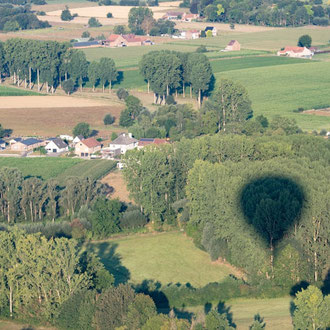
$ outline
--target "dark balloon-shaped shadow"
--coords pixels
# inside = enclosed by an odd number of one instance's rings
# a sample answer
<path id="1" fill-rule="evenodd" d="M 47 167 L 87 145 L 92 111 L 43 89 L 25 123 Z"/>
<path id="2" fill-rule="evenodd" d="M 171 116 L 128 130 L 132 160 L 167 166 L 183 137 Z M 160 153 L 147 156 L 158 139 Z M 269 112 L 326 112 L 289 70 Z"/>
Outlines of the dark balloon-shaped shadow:
<path id="1" fill-rule="evenodd" d="M 283 176 L 263 176 L 252 180 L 245 185 L 242 190 L 240 196 L 240 203 L 241 209 L 247 222 L 253 226 L 257 232 L 271 249 L 275 248 L 276 243 L 280 241 L 289 230 L 298 223 L 302 213 L 305 197 L 303 188 L 293 179 Z"/>

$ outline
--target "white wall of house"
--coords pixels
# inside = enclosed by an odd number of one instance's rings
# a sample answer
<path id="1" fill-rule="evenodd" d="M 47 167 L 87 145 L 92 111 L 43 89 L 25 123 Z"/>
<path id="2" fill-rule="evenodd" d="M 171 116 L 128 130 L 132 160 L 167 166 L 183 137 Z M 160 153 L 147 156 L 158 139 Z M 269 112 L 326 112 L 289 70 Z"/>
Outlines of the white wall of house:
<path id="1" fill-rule="evenodd" d="M 62 148 L 60 148 L 52 141 L 48 143 L 45 148 L 48 153 L 59 153 L 63 152 L 68 151 L 68 147 Z"/>
<path id="2" fill-rule="evenodd" d="M 120 149 L 122 155 L 123 154 L 124 154 L 129 150 L 135 149 L 138 145 L 138 142 L 135 142 L 127 145 L 117 144 L 110 143 L 109 148 L 110 146 L 110 150 L 113 150 Z"/>

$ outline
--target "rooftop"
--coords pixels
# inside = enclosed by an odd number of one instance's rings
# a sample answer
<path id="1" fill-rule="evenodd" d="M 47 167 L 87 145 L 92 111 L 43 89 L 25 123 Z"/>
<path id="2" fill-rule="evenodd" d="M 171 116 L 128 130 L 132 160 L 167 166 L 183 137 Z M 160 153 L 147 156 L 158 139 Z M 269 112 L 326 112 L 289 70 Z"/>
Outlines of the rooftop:
<path id="1" fill-rule="evenodd" d="M 111 144 L 122 145 L 128 145 L 139 141 L 137 140 L 131 136 L 132 135 L 125 133 L 123 133 L 119 135 L 115 140 L 111 142 Z"/>
<path id="2" fill-rule="evenodd" d="M 58 148 L 62 149 L 67 147 L 67 145 L 62 139 L 58 138 L 53 138 L 51 142 L 53 142 Z"/>
<path id="3" fill-rule="evenodd" d="M 23 144 L 27 146 L 33 145 L 39 143 L 43 141 L 33 138 L 28 138 L 28 139 L 20 141 Z"/>
<path id="4" fill-rule="evenodd" d="M 85 145 L 89 148 L 95 148 L 93 147 L 101 146 L 101 143 L 96 140 L 95 138 L 91 137 L 92 138 L 88 138 L 81 141 L 81 143 L 83 143 Z"/>

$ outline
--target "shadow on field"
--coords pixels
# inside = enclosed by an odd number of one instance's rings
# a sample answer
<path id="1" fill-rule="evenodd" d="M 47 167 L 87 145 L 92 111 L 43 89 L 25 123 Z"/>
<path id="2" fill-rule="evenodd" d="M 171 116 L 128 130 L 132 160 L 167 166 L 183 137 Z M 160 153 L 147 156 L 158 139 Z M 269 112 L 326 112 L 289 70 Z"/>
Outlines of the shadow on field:
<path id="1" fill-rule="evenodd" d="M 101 261 L 104 265 L 107 270 L 114 276 L 115 280 L 115 285 L 122 283 L 126 283 L 130 278 L 130 273 L 128 269 L 122 265 L 121 261 L 121 257 L 116 251 L 118 244 L 114 243 L 104 242 L 96 245 L 91 246 L 91 250 L 98 255 Z"/>

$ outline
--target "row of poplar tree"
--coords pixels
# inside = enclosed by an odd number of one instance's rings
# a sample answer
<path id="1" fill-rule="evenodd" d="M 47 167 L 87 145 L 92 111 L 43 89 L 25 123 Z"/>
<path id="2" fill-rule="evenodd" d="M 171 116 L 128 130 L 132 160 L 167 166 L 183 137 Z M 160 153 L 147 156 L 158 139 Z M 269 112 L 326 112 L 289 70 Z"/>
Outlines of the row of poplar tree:
<path id="1" fill-rule="evenodd" d="M 176 223 L 178 218 L 189 234 L 193 236 L 196 244 L 209 252 L 214 259 L 221 257 L 230 261 L 233 265 L 246 270 L 251 277 L 259 275 L 273 279 L 276 273 L 279 280 L 283 274 L 285 279 L 282 283 L 293 283 L 300 280 L 319 280 L 326 275 L 328 258 L 330 228 L 328 219 L 330 215 L 329 192 L 327 185 L 329 178 L 330 150 L 328 143 L 321 138 L 303 135 L 250 137 L 230 134 L 226 135 L 219 134 L 191 140 L 183 139 L 175 144 L 130 151 L 125 156 L 127 166 L 124 171 L 128 189 L 135 201 L 149 218 L 157 223 Z M 291 243 L 279 275 L 274 269 L 274 256 L 284 241 Z M 252 185 L 254 179 L 260 179 L 270 177 L 260 187 Z M 253 187 L 248 198 L 241 193 L 245 187 Z M 288 189 L 285 179 L 293 181 L 297 189 Z M 277 223 L 277 219 L 283 219 L 288 224 L 282 227 Z M 263 194 L 265 201 L 261 202 L 254 190 Z M 268 223 L 267 227 L 262 227 L 259 223 Z M 281 179 L 272 181 L 273 176 Z M 281 185 L 285 185 L 285 189 L 280 189 Z M 248 200 L 253 204 L 249 208 Z"/>
<path id="2" fill-rule="evenodd" d="M 10 224 L 22 221 L 27 222 L 36 222 L 46 220 L 54 221 L 61 216 L 69 217 L 78 212 L 83 205 L 90 206 L 95 199 L 106 193 L 106 186 L 99 183 L 88 178 L 83 179 L 75 177 L 67 178 L 65 185 L 61 185 L 54 179 L 44 181 L 37 177 L 32 177 L 24 178 L 21 172 L 14 168 L 1 167 L 0 172 L 0 219 Z"/>
<path id="3" fill-rule="evenodd" d="M 0 44 L 0 83 L 3 76 L 10 76 L 16 85 L 31 89 L 36 83 L 38 92 L 45 85 L 47 94 L 49 92 L 54 93 L 56 88 L 61 86 L 62 82 L 70 79 L 82 89 L 83 84 L 88 78 L 92 85 L 100 84 L 103 88 L 107 85 L 111 88 L 112 82 L 116 81 L 118 74 L 113 60 L 109 58 L 101 58 L 99 62 L 95 62 L 89 63 L 86 58 L 85 53 L 76 49 L 71 49 L 69 43 L 61 43 L 54 41 L 47 41 L 29 40 L 14 38 Z"/>
<path id="4" fill-rule="evenodd" d="M 185 90 L 188 85 L 190 89 L 190 95 L 191 97 L 193 92 L 198 98 L 199 105 L 201 106 L 203 95 L 206 95 L 211 90 L 213 78 L 212 69 L 208 59 L 204 54 L 198 53 L 188 53 L 165 51 L 153 51 L 143 56 L 143 57 L 140 63 L 140 72 L 147 82 L 148 84 L 148 93 L 150 89 L 154 92 L 155 102 L 156 103 L 164 101 L 173 92 L 177 93 L 182 91 L 184 98 L 185 96 Z"/>

